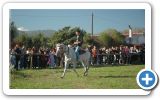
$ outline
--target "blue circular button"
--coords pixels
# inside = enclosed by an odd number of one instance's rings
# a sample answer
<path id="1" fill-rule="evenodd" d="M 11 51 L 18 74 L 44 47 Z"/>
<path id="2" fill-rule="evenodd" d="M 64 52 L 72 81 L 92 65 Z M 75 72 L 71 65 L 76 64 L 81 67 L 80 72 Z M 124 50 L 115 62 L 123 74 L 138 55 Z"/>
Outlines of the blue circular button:
<path id="1" fill-rule="evenodd" d="M 141 70 L 137 75 L 137 79 L 136 77 L 137 83 L 142 89 L 149 90 L 155 87 L 156 85 L 158 80 L 157 75 L 154 71 L 150 70 L 149 70 L 143 69 L 145 70 Z"/>

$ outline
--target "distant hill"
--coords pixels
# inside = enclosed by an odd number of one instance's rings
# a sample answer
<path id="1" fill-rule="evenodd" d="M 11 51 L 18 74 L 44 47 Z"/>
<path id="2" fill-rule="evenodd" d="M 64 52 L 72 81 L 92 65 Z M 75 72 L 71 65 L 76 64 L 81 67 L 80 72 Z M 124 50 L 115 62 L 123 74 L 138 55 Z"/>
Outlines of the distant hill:
<path id="1" fill-rule="evenodd" d="M 48 37 L 52 36 L 56 31 L 54 30 L 34 30 L 32 31 L 19 31 L 19 34 L 26 33 L 29 35 L 35 35 L 41 33 Z"/>

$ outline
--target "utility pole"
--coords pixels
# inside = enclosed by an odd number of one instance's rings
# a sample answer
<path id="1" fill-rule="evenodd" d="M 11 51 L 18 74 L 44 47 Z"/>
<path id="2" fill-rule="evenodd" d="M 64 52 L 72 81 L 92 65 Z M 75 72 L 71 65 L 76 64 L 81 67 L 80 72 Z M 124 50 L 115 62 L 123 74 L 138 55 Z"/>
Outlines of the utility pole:
<path id="1" fill-rule="evenodd" d="M 92 27 L 91 28 L 92 38 L 93 40 L 93 16 L 94 16 L 92 11 L 92 21 L 91 25 Z"/>

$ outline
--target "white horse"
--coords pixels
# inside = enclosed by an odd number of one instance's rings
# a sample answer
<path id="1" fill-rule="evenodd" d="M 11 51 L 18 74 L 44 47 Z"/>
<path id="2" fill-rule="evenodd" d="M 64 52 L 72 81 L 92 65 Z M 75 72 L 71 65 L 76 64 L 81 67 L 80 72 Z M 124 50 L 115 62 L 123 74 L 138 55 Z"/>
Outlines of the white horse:
<path id="1" fill-rule="evenodd" d="M 76 54 L 73 48 L 73 47 L 62 44 L 57 44 L 56 46 L 57 50 L 56 52 L 57 56 L 58 54 L 63 52 L 65 57 L 64 62 L 65 62 L 64 71 L 61 77 L 62 79 L 64 77 L 66 72 L 67 68 L 71 62 L 73 64 L 73 68 L 74 72 L 78 75 L 76 76 L 79 76 L 76 70 L 77 62 L 76 58 Z M 82 64 L 82 66 L 84 67 L 85 73 L 84 71 L 84 76 L 87 76 L 88 74 L 89 66 L 90 54 L 89 50 L 85 50 L 87 51 L 85 53 L 80 55 L 79 60 Z"/>

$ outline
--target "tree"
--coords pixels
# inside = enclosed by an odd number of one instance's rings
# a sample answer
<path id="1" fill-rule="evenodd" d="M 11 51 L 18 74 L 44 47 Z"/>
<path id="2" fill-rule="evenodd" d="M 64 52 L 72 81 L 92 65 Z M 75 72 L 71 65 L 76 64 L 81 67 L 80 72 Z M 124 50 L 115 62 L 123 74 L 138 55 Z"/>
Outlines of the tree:
<path id="1" fill-rule="evenodd" d="M 116 30 L 114 29 L 109 29 L 105 31 L 100 33 L 99 39 L 102 43 L 103 45 L 107 47 L 114 46 L 121 44 L 124 42 L 124 38 L 122 34 Z"/>
<path id="2" fill-rule="evenodd" d="M 101 42 L 103 46 L 110 47 L 112 45 L 112 41 L 113 41 L 112 37 L 107 34 L 106 32 L 101 32 L 103 33 L 100 33 L 99 39 Z"/>
<path id="3" fill-rule="evenodd" d="M 76 39 L 75 35 L 76 37 L 75 32 L 78 30 L 80 30 L 82 35 L 85 35 L 86 33 L 87 32 L 83 30 L 78 27 L 76 27 L 72 28 L 68 26 L 66 27 L 65 27 L 61 29 L 56 32 L 55 33 L 52 37 L 51 40 L 51 44 L 52 42 L 54 46 L 56 44 L 59 43 L 69 44 L 70 42 L 71 41 L 75 41 Z"/>
<path id="4" fill-rule="evenodd" d="M 17 28 L 14 23 L 13 20 L 10 24 L 10 41 L 12 42 L 14 40 L 17 35 L 18 37 L 18 32 Z"/>
<path id="5" fill-rule="evenodd" d="M 21 44 L 26 45 L 26 42 L 28 38 L 28 35 L 25 33 L 21 33 L 23 34 L 20 34 L 16 37 L 15 37 L 14 41 L 17 43 Z"/>
<path id="6" fill-rule="evenodd" d="M 92 44 L 92 39 L 90 34 L 85 34 L 84 37 L 84 43 Z"/>
<path id="7" fill-rule="evenodd" d="M 114 29 L 109 29 L 108 32 L 109 34 L 112 38 L 116 46 L 117 45 L 122 44 L 124 41 L 124 36 L 122 35 L 123 34 Z"/>

